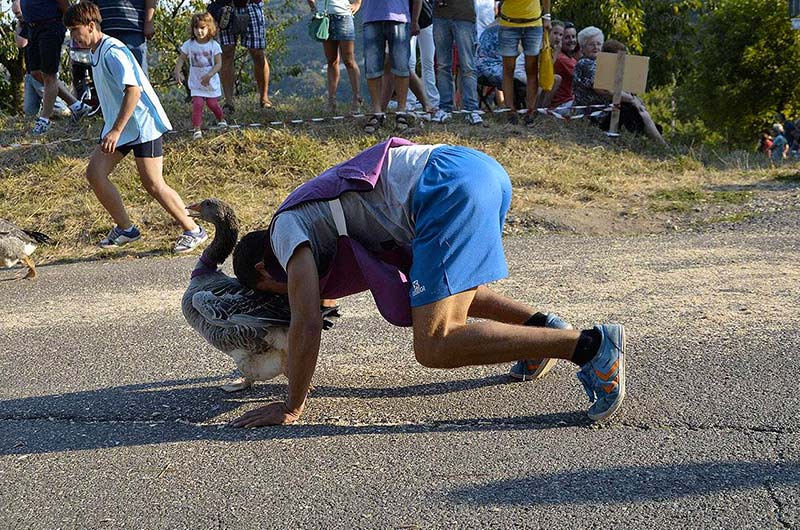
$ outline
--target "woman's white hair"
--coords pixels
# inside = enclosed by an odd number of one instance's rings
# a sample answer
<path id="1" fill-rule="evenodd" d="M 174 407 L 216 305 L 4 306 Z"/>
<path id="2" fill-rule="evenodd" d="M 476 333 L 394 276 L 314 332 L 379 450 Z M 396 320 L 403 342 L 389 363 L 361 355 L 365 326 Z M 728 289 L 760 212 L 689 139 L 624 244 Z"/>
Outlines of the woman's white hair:
<path id="1" fill-rule="evenodd" d="M 580 47 L 584 48 L 585 44 L 589 39 L 594 37 L 599 36 L 601 44 L 604 42 L 604 36 L 602 30 L 593 26 L 589 26 L 582 29 L 577 35 L 577 39 Z"/>

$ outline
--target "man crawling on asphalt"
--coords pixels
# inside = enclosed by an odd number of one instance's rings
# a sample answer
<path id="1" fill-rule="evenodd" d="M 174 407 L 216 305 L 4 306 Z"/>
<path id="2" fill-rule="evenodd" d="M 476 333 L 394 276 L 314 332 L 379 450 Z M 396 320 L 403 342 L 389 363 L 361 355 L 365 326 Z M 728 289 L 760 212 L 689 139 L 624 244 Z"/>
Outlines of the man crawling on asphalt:
<path id="1" fill-rule="evenodd" d="M 247 233 L 234 252 L 234 270 L 241 283 L 258 290 L 288 293 L 291 309 L 288 345 L 288 398 L 247 412 L 232 422 L 235 428 L 294 423 L 302 415 L 319 353 L 322 322 L 319 317 L 320 298 L 337 298 L 370 289 L 381 315 L 392 324 L 412 327 L 416 361 L 431 369 L 514 362 L 512 377 L 535 380 L 545 375 L 560 358 L 579 365 L 577 376 L 590 398 L 589 419 L 603 421 L 618 411 L 625 396 L 625 332 L 620 324 L 603 324 L 579 332 L 553 313 L 546 314 L 490 290 L 486 284 L 508 276 L 501 236 L 512 193 L 508 174 L 498 162 L 480 151 L 452 145 L 417 145 L 400 138 L 389 138 L 307 182 L 290 194 L 273 217 L 268 230 Z M 467 322 L 468 316 L 483 320 Z"/>

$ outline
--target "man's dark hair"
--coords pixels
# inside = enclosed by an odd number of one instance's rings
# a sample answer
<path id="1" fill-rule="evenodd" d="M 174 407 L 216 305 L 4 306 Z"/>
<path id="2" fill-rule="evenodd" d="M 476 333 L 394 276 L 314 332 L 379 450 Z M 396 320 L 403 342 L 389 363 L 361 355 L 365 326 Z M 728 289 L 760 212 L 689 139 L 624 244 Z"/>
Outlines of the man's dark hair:
<path id="1" fill-rule="evenodd" d="M 259 230 L 250 232 L 243 236 L 236 246 L 233 253 L 233 267 L 235 275 L 240 282 L 247 287 L 254 289 L 259 279 L 259 276 L 255 268 L 256 264 L 263 261 L 266 247 L 269 243 L 269 230 Z"/>
<path id="2" fill-rule="evenodd" d="M 62 18 L 63 24 L 68 28 L 76 26 L 88 26 L 91 21 L 98 25 L 103 21 L 98 6 L 92 2 L 84 0 L 79 3 L 69 6 Z"/>

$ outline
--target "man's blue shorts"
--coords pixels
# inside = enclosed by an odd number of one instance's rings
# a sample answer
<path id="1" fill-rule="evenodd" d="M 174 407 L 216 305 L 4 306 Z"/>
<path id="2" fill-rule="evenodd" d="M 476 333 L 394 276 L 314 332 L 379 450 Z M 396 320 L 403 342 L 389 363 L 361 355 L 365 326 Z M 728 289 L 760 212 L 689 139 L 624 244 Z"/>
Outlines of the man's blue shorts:
<path id="1" fill-rule="evenodd" d="M 512 194 L 509 176 L 499 163 L 484 153 L 462 146 L 442 146 L 433 151 L 421 176 L 412 201 L 412 211 L 415 218 L 415 237 L 412 242 L 413 262 L 409 276 L 411 307 L 418 307 L 508 276 L 502 241 L 502 231 Z"/>

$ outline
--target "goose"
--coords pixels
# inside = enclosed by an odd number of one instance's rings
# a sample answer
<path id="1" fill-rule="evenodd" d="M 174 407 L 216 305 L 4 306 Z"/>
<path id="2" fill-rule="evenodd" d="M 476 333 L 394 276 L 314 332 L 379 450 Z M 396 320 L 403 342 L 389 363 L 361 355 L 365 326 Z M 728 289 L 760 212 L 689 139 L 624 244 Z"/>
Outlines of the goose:
<path id="1" fill-rule="evenodd" d="M 186 207 L 188 214 L 212 223 L 215 227 L 214 239 L 201 255 L 191 275 L 191 279 L 182 299 L 182 311 L 186 320 L 207 342 L 233 359 L 242 377 L 220 387 L 226 392 L 235 392 L 249 388 L 255 381 L 265 381 L 287 372 L 288 328 L 291 314 L 287 295 L 254 291 L 242 285 L 237 279 L 222 272 L 219 267 L 231 253 L 237 241 L 239 222 L 232 208 L 222 200 L 211 198 Z M 331 319 L 338 317 L 338 306 L 321 308 L 325 330 L 333 325 Z"/>
<path id="2" fill-rule="evenodd" d="M 50 244 L 54 241 L 45 234 L 34 231 L 21 229 L 11 222 L 5 219 L 0 218 L 0 263 L 5 267 L 11 267 L 21 261 L 27 266 L 29 272 L 22 278 L 32 280 L 36 278 L 37 274 L 33 260 L 30 257 L 39 244 Z"/>

